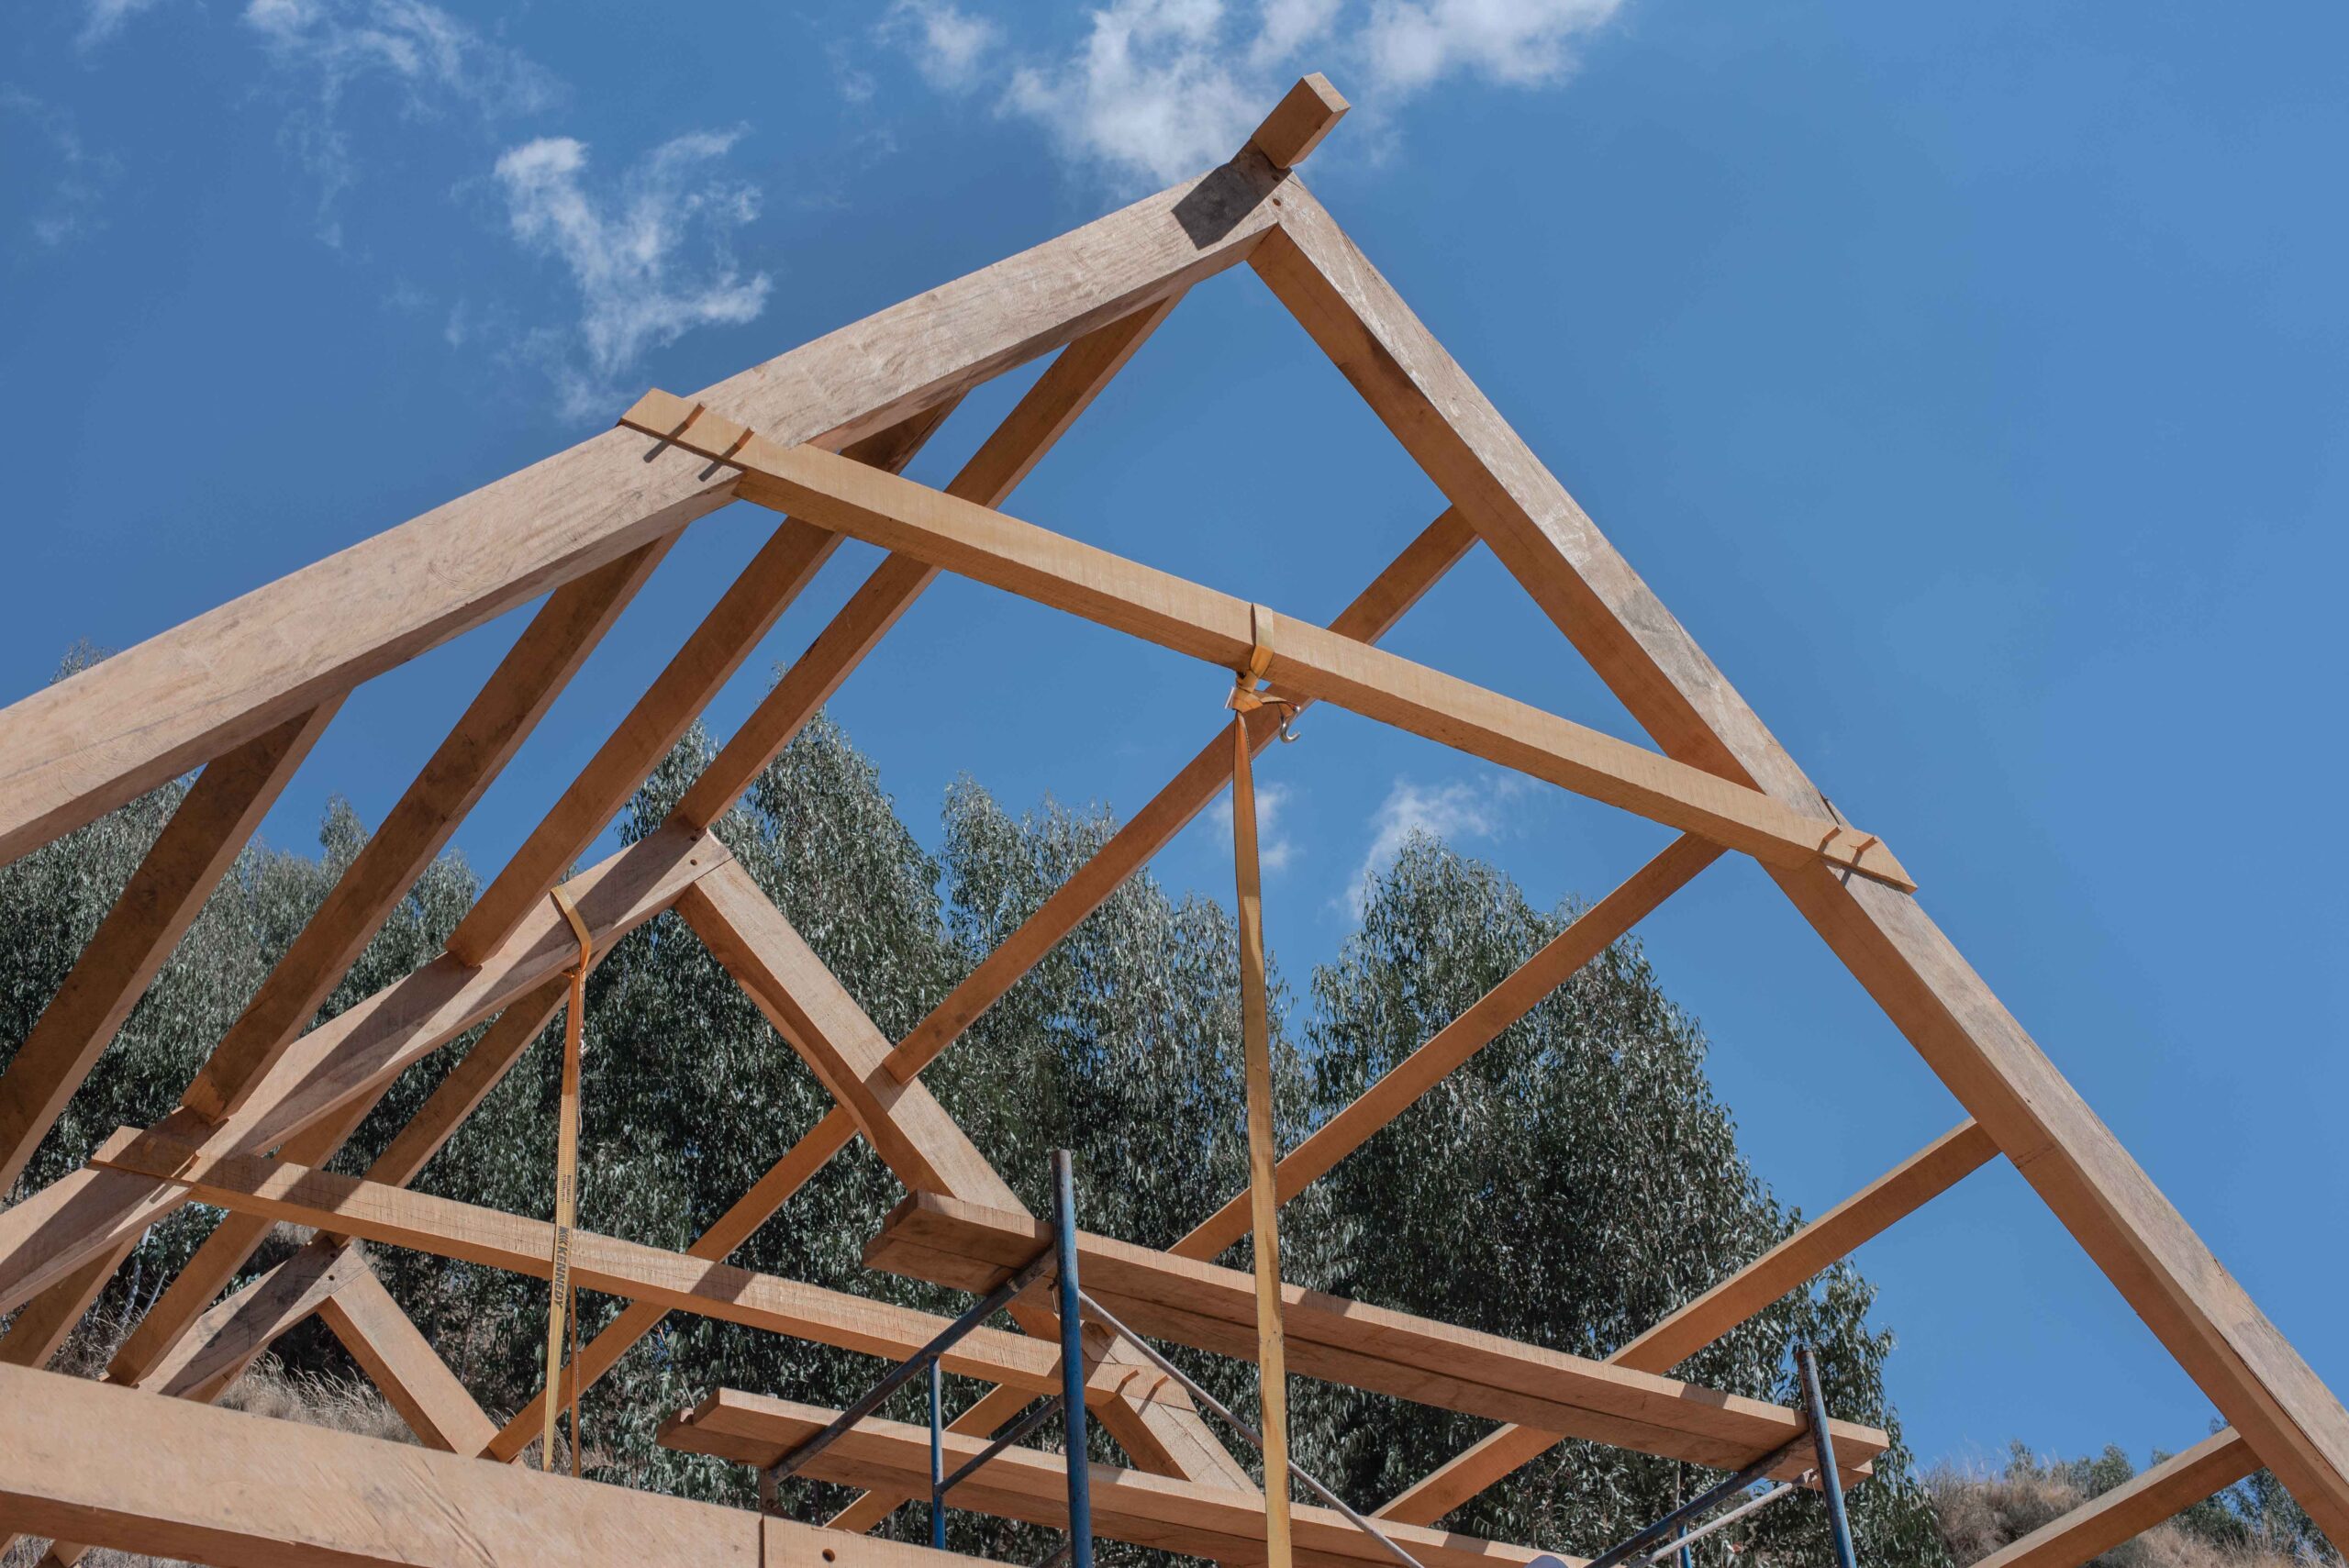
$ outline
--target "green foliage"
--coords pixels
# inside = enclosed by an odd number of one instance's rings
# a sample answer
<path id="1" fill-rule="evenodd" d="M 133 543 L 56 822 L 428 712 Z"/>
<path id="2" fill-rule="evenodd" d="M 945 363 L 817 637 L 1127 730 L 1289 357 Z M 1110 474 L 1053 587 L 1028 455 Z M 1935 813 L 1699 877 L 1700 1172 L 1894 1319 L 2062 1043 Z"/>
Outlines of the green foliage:
<path id="1" fill-rule="evenodd" d="M 1591 1356 L 1605 1354 L 1787 1233 L 1797 1222 L 1752 1174 L 1704 1075 L 1704 1036 L 1665 996 L 1636 943 L 1620 943 L 1285 1211 L 1287 1274 L 1302 1283 Z M 1046 1209 L 1046 1151 L 1072 1148 L 1087 1228 L 1165 1246 L 1245 1183 L 1236 942 L 1230 918 L 1210 899 L 1174 896 L 1142 874 L 1111 895 L 925 1074 L 925 1082 L 1032 1208 Z M 1016 817 L 967 779 L 949 791 L 937 858 L 907 834 L 869 762 L 822 718 L 794 740 L 717 831 L 888 1037 L 900 1038 L 1108 839 L 1111 819 L 1052 804 Z M 663 1248 L 685 1248 L 831 1108 L 821 1087 L 679 918 L 665 915 L 616 944 L 591 978 L 584 1091 L 582 1224 Z M 1309 984 L 1297 1035 L 1281 1028 L 1275 1047 L 1279 1135 L 1291 1145 L 1520 962 L 1573 913 L 1534 909 L 1501 873 L 1421 839 L 1372 888 L 1361 932 Z M 32 1182 L 54 1180 L 116 1125 L 159 1119 L 364 839 L 347 804 L 328 807 L 317 859 L 249 848 L 39 1157 Z M 659 1417 L 721 1384 L 837 1406 L 879 1373 L 873 1360 L 674 1314 L 587 1396 L 589 1462 L 605 1479 L 746 1504 L 748 1474 L 655 1446 Z M 175 784 L 0 872 L 0 1029 L 19 1040 L 183 793 Z M 375 1250 L 385 1280 L 487 1409 L 509 1414 L 537 1390 L 547 1307 L 543 1283 L 390 1249 Z M 1891 1336 L 1868 1325 L 1872 1288 L 1844 1265 L 1698 1356 L 1684 1372 L 1697 1381 L 1783 1402 L 1793 1398 L 1787 1349 L 1798 1335 L 1820 1343 L 1836 1411 L 1898 1430 L 1882 1383 Z M 1564 1446 L 1462 1510 L 1457 1528 L 1559 1548 L 1596 1551 L 1709 1476 L 1580 1442 Z M 863 1271 L 858 1254 L 900 1191 L 861 1140 L 827 1164 L 735 1257 L 755 1269 L 946 1311 L 966 1298 Z M 551 1212 L 560 1018 L 421 1174 L 419 1188 L 535 1217 Z M 1383 1500 L 1481 1435 L 1486 1423 L 1298 1379 L 1294 1385 L 1297 1456 L 1360 1504 Z M 327 1006 L 330 1014 L 430 958 L 474 894 L 473 877 L 454 855 L 439 861 Z M 1935 1565 L 1947 1560 L 1903 1448 L 1853 1498 L 1869 1560 Z M 471 1037 L 411 1069 L 338 1162 L 359 1169 L 467 1050 Z M 710 755 L 697 728 L 648 783 L 619 827 L 629 840 L 657 825 Z M 1772 1562 L 1821 1560 L 1820 1509 L 1807 1499 L 1771 1509 L 1746 1548 Z M 114 1296 L 149 1293 L 204 1231 L 194 1209 L 150 1236 Z M 958 1513 L 954 1545 L 1031 1562 L 1049 1547 L 1038 1531 Z M 1243 1413 L 1254 1413 L 1253 1369 L 1183 1351 L 1183 1363 Z M 313 1371 L 342 1370 L 330 1340 L 310 1334 L 284 1349 Z M 809 1487 L 786 1500 L 806 1518 L 845 1500 L 840 1488 Z M 621 1304 L 589 1296 L 583 1333 L 592 1334 Z M 891 1528 L 919 1534 L 918 1507 Z M 911 1394 L 890 1413 L 919 1419 Z"/>
<path id="2" fill-rule="evenodd" d="M 2257 1560 L 2336 1565 L 2341 1560 L 2310 1518 L 2265 1470 L 2176 1514 L 2165 1529 L 2122 1543 L 2094 1558 L 2086 1568 L 2171 1568 L 2182 1559 L 2191 1562 Z M 2072 1458 L 2037 1454 L 2019 1441 L 2011 1446 L 2004 1470 L 1995 1476 L 1970 1477 L 1945 1471 L 1932 1477 L 1953 1546 L 1971 1554 L 1993 1550 L 2130 1481 L 2138 1471 L 2124 1449 L 2110 1444 L 2099 1455 Z M 2172 1456 L 2157 1449 L 2150 1458 L 2155 1465 Z"/>

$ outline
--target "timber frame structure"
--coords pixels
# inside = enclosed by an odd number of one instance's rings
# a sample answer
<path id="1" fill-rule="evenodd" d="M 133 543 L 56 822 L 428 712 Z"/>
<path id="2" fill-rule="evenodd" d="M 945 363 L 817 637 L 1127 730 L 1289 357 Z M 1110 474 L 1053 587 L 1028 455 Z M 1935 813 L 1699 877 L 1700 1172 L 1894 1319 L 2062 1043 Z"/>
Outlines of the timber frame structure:
<path id="1" fill-rule="evenodd" d="M 412 1191 L 407 1184 L 564 1004 L 568 969 L 664 910 L 682 916 L 829 1089 L 835 1106 L 685 1253 L 570 1232 L 562 1265 L 577 1284 L 631 1303 L 570 1361 L 558 1403 L 675 1310 L 905 1360 L 945 1327 L 936 1317 L 731 1266 L 724 1260 L 835 1152 L 863 1137 L 910 1194 L 867 1254 L 873 1265 L 985 1292 L 1035 1254 L 1046 1233 L 923 1088 L 920 1072 L 1248 765 L 1295 706 L 1327 701 L 1679 829 L 1671 845 L 1328 1124 L 1254 1175 L 1257 1275 L 1212 1263 L 1252 1225 L 1245 1193 L 1163 1252 L 1088 1234 L 1075 1240 L 1087 1291 L 1141 1332 L 1304 1373 L 1491 1418 L 1497 1429 L 1373 1516 L 1425 1568 L 1529 1562 L 1533 1551 L 1435 1529 L 1462 1502 L 1570 1436 L 1738 1471 L 1810 1430 L 1802 1413 L 1675 1382 L 1675 1365 L 1992 1159 L 2008 1158 L 2231 1425 L 1999 1555 L 1998 1567 L 2065 1568 L 2265 1465 L 2336 1542 L 2349 1543 L 2349 1417 L 1931 921 L 1883 840 L 1847 824 L 1294 173 L 1345 106 L 1320 77 L 1299 83 L 1230 163 L 684 398 L 650 393 L 611 430 L 251 593 L 0 711 L 0 860 L 12 859 L 194 769 L 194 785 L 0 1079 L 0 1192 L 14 1182 L 288 778 L 356 684 L 543 595 L 520 637 L 161 1124 L 117 1133 L 82 1168 L 0 1214 L 0 1529 L 52 1539 L 57 1565 L 99 1545 L 221 1564 L 821 1562 L 883 1568 L 925 1551 L 863 1534 L 930 1480 L 927 1435 L 875 1422 L 835 1443 L 807 1473 L 870 1488 L 825 1529 L 526 1470 L 550 1392 L 501 1425 L 479 1408 L 375 1279 L 365 1246 L 404 1246 L 551 1279 L 554 1227 Z M 1598 1362 L 1290 1288 L 1265 1288 L 1270 1215 L 1728 851 L 1757 860 L 1943 1082 L 1965 1115 L 1946 1135 Z M 1241 674 L 1235 719 L 904 1040 L 884 1039 L 710 829 L 940 572 L 957 573 Z M 1195 284 L 1244 264 L 1269 286 L 1451 503 L 1328 628 L 1307 624 L 1019 522 L 997 508 Z M 319 1006 L 685 527 L 737 499 L 784 519 L 424 968 L 314 1028 Z M 1287 1548 L 1319 1568 L 1386 1561 L 1343 1518 L 1258 1487 L 1156 1365 L 1088 1325 L 1081 1399 L 1132 1464 L 1091 1468 L 1097 1532 L 1237 1564 Z M 1381 635 L 1478 544 L 1491 550 L 1654 741 L 1631 745 L 1376 649 Z M 576 875 L 565 874 L 845 538 L 889 553 L 735 733 L 658 831 Z M 278 1333 L 321 1316 L 417 1433 L 417 1449 L 209 1408 Z M 228 1212 L 95 1384 L 42 1369 L 149 1224 L 192 1199 Z M 954 1342 L 944 1368 L 995 1385 L 947 1434 L 954 1463 L 1062 1382 L 1055 1313 L 1034 1298 Z M 665 1430 L 671 1444 L 767 1464 L 833 1414 L 722 1389 Z M 485 1020 L 491 1027 L 362 1178 L 324 1167 L 401 1071 Z M 1058 354 L 942 491 L 898 473 L 974 384 Z M 1058 1461 L 1014 1447 L 964 1484 L 956 1505 L 1055 1524 Z M 295 1257 L 228 1292 L 276 1220 L 316 1229 Z M 1829 1423 L 1846 1482 L 1863 1476 L 1883 1433 Z"/>

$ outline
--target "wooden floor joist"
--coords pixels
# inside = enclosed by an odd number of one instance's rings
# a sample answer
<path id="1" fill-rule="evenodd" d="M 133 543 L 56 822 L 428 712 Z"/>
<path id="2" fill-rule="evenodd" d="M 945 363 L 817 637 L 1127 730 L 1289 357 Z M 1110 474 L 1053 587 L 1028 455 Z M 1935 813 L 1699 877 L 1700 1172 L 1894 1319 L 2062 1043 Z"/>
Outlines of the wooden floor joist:
<path id="1" fill-rule="evenodd" d="M 1728 1471 L 1771 1453 L 1805 1429 L 1796 1411 L 1289 1285 L 1283 1290 L 1285 1340 L 1296 1373 L 1447 1408 L 1512 1420 Z M 1138 1331 L 1242 1360 L 1255 1356 L 1255 1288 L 1251 1274 L 1090 1234 L 1079 1234 L 1079 1271 L 1088 1293 Z M 1046 1232 L 1030 1218 L 924 1194 L 902 1202 L 865 1253 L 869 1266 L 970 1290 L 992 1279 L 1006 1263 L 1033 1256 Z M 1884 1432 L 1840 1422 L 1834 1431 L 1839 1462 L 1857 1473 L 1887 1445 Z M 1792 1479 L 1810 1467 L 1809 1455 L 1790 1452 L 1770 1473 Z"/>
<path id="2" fill-rule="evenodd" d="M 1243 1564 L 1264 1561 L 1265 1505 L 1262 1496 L 1096 1463 L 1089 1472 L 1094 1529 L 1098 1535 L 1220 1562 Z M 661 1440 L 666 1447 L 765 1466 L 828 1424 L 838 1412 L 722 1389 L 662 1425 Z M 809 1476 L 892 1493 L 928 1490 L 930 1452 L 928 1429 L 884 1420 L 866 1420 L 819 1454 L 806 1468 Z M 1014 1447 L 955 1487 L 954 1506 L 1053 1528 L 1066 1528 L 1066 1478 L 1063 1457 Z M 1377 1543 L 1332 1509 L 1298 1505 L 1294 1507 L 1295 1561 L 1304 1568 L 1393 1568 L 1394 1561 Z M 1409 1527 L 1397 1527 L 1393 1537 L 1428 1568 L 1522 1568 L 1538 1555 L 1526 1548 Z M 958 1469 L 986 1447 L 983 1439 L 953 1433 L 945 1441 L 947 1469 Z"/>

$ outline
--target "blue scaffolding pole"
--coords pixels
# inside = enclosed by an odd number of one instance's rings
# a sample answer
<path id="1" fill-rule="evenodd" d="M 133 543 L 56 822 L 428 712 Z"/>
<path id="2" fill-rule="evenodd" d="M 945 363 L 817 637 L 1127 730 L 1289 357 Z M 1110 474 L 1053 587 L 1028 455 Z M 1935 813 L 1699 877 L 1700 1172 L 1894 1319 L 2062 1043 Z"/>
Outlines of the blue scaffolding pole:
<path id="1" fill-rule="evenodd" d="M 1002 1451 L 1043 1427 L 1056 1413 L 1064 1416 L 1068 1476 L 1068 1540 L 1047 1562 L 1069 1559 L 1073 1568 L 1094 1568 L 1085 1401 L 1085 1364 L 1083 1353 L 1072 1160 L 1067 1150 L 1052 1153 L 1054 1240 L 830 1422 L 759 1473 L 761 1508 L 774 1511 L 782 1481 L 796 1473 L 917 1376 L 928 1373 L 931 1464 L 930 1542 L 938 1548 L 945 1544 L 945 1498 L 954 1486 Z M 1063 1392 L 1033 1408 L 952 1475 L 944 1472 L 942 1354 L 1050 1273 L 1058 1278 Z"/>

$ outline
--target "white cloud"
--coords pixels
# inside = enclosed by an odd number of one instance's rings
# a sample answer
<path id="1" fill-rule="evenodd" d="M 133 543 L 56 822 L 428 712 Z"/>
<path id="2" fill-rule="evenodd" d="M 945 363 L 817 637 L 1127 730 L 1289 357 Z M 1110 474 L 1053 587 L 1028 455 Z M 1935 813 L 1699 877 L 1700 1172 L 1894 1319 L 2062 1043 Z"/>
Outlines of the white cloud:
<path id="1" fill-rule="evenodd" d="M 761 315 L 771 284 L 766 273 L 740 274 L 728 248 L 729 234 L 758 216 L 761 189 L 714 169 L 741 132 L 683 135 L 655 149 L 604 192 L 590 190 L 588 148 L 570 137 L 541 138 L 508 150 L 495 163 L 513 235 L 528 250 L 561 261 L 577 288 L 581 309 L 576 327 L 533 333 L 528 349 L 552 374 L 567 416 L 614 411 L 624 389 L 622 380 L 645 356 L 697 326 L 746 323 Z M 688 243 L 697 233 L 705 254 L 698 265 L 686 260 Z"/>
<path id="2" fill-rule="evenodd" d="M 899 0 L 882 33 L 908 50 L 924 77 L 941 87 L 966 93 L 1002 59 L 1000 112 L 1038 122 L 1069 161 L 1124 190 L 1161 185 L 1223 161 L 1299 74 L 1321 67 L 1361 86 L 1363 99 L 1383 118 L 1409 98 L 1449 79 L 1470 76 L 1520 88 L 1553 82 L 1571 71 L 1575 41 L 1609 21 L 1624 0 L 1116 0 L 1089 12 L 1078 40 L 1019 47 L 1000 22 L 941 0 Z"/>
<path id="3" fill-rule="evenodd" d="M 1507 806 L 1525 791 L 1525 782 L 1513 775 L 1497 775 L 1470 780 L 1455 780 L 1428 789 L 1399 776 L 1370 822 L 1373 840 L 1344 895 L 1347 907 L 1358 920 L 1365 909 L 1372 883 L 1391 864 L 1414 833 L 1424 833 L 1447 842 L 1497 836 L 1508 828 Z"/>
<path id="4" fill-rule="evenodd" d="M 119 32 L 130 17 L 157 4 L 159 0 L 85 0 L 83 25 L 76 38 L 76 44 L 86 50 L 109 39 Z"/>
<path id="5" fill-rule="evenodd" d="M 1301 852 L 1295 840 L 1279 832 L 1279 821 L 1295 795 L 1289 787 L 1279 784 L 1258 783 L 1255 789 L 1259 864 L 1265 873 L 1276 873 L 1286 869 Z M 1228 850 L 1233 843 L 1233 804 L 1229 791 L 1210 805 L 1208 817 L 1218 829 L 1221 841 Z"/>
<path id="6" fill-rule="evenodd" d="M 315 92 L 315 103 L 294 115 L 285 128 L 286 141 L 321 183 L 319 236 L 332 245 L 340 243 L 340 225 L 331 215 L 335 200 L 358 179 L 358 164 L 342 125 L 344 101 L 355 83 L 379 81 L 395 92 L 402 114 L 425 118 L 451 104 L 475 111 L 485 119 L 539 112 L 561 98 L 560 80 L 517 51 L 492 41 L 451 14 L 423 0 L 249 0 L 243 17 L 277 66 L 306 81 Z"/>
<path id="7" fill-rule="evenodd" d="M 64 110 L 12 86 L 0 86 L 0 116 L 24 122 L 30 135 L 18 147 L 18 156 L 30 167 L 29 148 L 37 144 L 46 149 L 50 165 L 33 182 L 39 191 L 26 226 L 36 242 L 45 249 L 56 250 L 95 230 L 102 223 L 100 213 L 106 190 L 121 177 L 121 164 L 110 154 L 91 152 Z"/>
<path id="8" fill-rule="evenodd" d="M 881 27 L 882 37 L 906 46 L 921 75 L 933 86 L 950 92 L 963 92 L 979 83 L 980 67 L 1003 38 L 1003 29 L 991 19 L 964 11 L 949 0 L 896 0 Z"/>
<path id="9" fill-rule="evenodd" d="M 1531 85 L 1553 80 L 1572 67 L 1571 41 L 1612 18 L 1621 0 L 1375 0 L 1362 41 L 1374 86 L 1398 93 L 1416 91 L 1455 71 L 1466 70 L 1511 85 Z"/>

